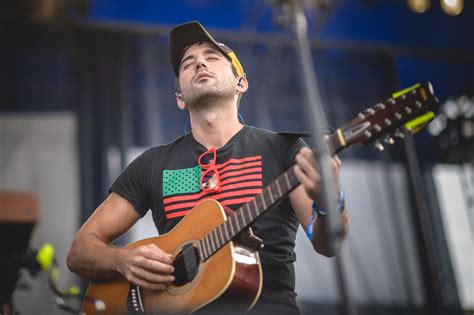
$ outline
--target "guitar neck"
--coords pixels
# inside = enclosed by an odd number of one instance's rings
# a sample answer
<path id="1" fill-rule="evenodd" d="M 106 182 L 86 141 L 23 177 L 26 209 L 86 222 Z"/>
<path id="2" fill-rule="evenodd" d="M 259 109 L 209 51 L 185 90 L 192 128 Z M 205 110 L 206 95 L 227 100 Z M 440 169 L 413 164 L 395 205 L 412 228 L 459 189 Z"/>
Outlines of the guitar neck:
<path id="1" fill-rule="evenodd" d="M 415 133 L 433 119 L 434 114 L 431 110 L 438 102 L 430 82 L 424 82 L 393 94 L 392 97 L 361 112 L 350 121 L 325 138 L 327 151 L 331 156 L 355 144 L 369 144 L 384 136 L 388 137 L 390 133 L 395 132 L 395 136 L 400 132 L 398 128 L 402 127 L 410 133 Z M 292 167 L 276 179 L 251 201 L 238 209 L 221 224 L 199 241 L 199 251 L 202 259 L 205 260 L 249 225 L 265 212 L 278 203 L 300 184 L 294 173 L 294 167 Z M 395 141 L 390 137 L 386 139 L 388 143 Z"/>
<path id="2" fill-rule="evenodd" d="M 200 250 L 201 258 L 205 260 L 214 254 L 220 248 L 246 228 L 264 213 L 276 205 L 291 193 L 299 184 L 299 182 L 294 173 L 294 166 L 281 175 L 270 184 L 250 202 L 243 205 L 232 214 L 228 216 L 226 221 L 214 229 L 200 241 Z M 335 135 L 330 135 L 326 139 L 326 145 L 329 153 L 333 154 L 343 149 L 338 143 Z"/>

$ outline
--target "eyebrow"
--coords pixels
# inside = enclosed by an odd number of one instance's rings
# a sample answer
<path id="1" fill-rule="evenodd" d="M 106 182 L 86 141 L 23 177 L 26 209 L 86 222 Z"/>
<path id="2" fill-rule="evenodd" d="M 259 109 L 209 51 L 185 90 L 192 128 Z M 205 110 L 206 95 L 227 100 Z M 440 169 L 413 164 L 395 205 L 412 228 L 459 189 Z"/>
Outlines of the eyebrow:
<path id="1" fill-rule="evenodd" d="M 209 55 L 212 54 L 221 55 L 221 53 L 216 50 L 211 48 L 208 48 L 203 51 L 203 52 L 205 55 Z M 192 55 L 189 55 L 182 60 L 180 64 L 180 68 L 182 65 L 182 64 L 191 59 L 195 59 L 195 55 L 191 54 Z"/>

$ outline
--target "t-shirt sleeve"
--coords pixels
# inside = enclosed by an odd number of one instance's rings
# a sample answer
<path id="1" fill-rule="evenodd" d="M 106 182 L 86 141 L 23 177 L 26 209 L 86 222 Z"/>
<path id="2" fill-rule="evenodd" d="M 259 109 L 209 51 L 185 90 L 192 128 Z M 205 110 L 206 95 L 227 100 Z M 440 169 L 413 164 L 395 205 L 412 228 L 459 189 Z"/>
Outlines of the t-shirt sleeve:
<path id="1" fill-rule="evenodd" d="M 295 157 L 302 147 L 307 146 L 306 142 L 302 138 L 297 135 L 284 133 L 282 134 L 283 138 L 282 145 L 282 149 L 283 165 L 285 170 L 289 169 L 295 162 Z"/>
<path id="2" fill-rule="evenodd" d="M 141 216 L 144 216 L 150 208 L 149 190 L 151 186 L 151 176 L 153 151 L 150 149 L 143 153 L 130 164 L 126 168 L 109 188 L 109 193 L 114 192 L 121 196 L 130 202 Z"/>

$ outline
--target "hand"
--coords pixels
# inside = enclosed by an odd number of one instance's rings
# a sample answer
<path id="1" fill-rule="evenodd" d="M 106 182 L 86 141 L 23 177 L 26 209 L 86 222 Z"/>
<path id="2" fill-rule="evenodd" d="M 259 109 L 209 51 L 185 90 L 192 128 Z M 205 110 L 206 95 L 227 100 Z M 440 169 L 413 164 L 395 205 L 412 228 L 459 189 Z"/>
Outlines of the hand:
<path id="1" fill-rule="evenodd" d="M 307 147 L 303 147 L 296 156 L 296 164 L 294 170 L 295 175 L 300 182 L 304 187 L 308 196 L 320 207 L 324 209 L 326 205 L 322 202 L 324 198 L 321 189 L 321 174 L 312 150 Z M 334 190 L 336 199 L 339 195 L 339 174 L 341 162 L 337 156 L 332 157 L 330 162 L 334 180 Z"/>
<path id="2" fill-rule="evenodd" d="M 170 275 L 174 270 L 172 264 L 173 260 L 173 256 L 165 252 L 155 245 L 154 244 L 150 244 L 131 249 L 125 249 L 120 259 L 118 270 L 128 281 L 141 287 L 141 288 L 153 290 L 164 290 L 168 284 L 174 281 L 174 276 Z"/>

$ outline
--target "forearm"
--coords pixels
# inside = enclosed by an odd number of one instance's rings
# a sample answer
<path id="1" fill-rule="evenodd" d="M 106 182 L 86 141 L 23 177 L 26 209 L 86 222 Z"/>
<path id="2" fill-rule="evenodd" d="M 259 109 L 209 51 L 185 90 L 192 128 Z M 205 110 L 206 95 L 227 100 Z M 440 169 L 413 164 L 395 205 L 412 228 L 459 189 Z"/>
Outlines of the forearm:
<path id="1" fill-rule="evenodd" d="M 125 249 L 110 246 L 98 238 L 94 233 L 84 231 L 75 237 L 67 258 L 67 264 L 70 270 L 82 277 L 93 281 L 110 280 L 116 278 L 120 275 L 118 271 L 118 263 L 122 254 Z"/>
<path id="2" fill-rule="evenodd" d="M 342 242 L 345 238 L 347 234 L 349 227 L 349 215 L 347 209 L 341 212 L 342 226 L 342 233 L 341 237 L 338 242 L 335 243 L 335 248 L 331 248 L 329 243 L 328 236 L 328 227 L 327 220 L 323 218 L 319 218 L 314 222 L 313 231 L 313 235 L 311 241 L 314 249 L 319 253 L 325 256 L 330 257 L 335 256 L 342 246 Z"/>

